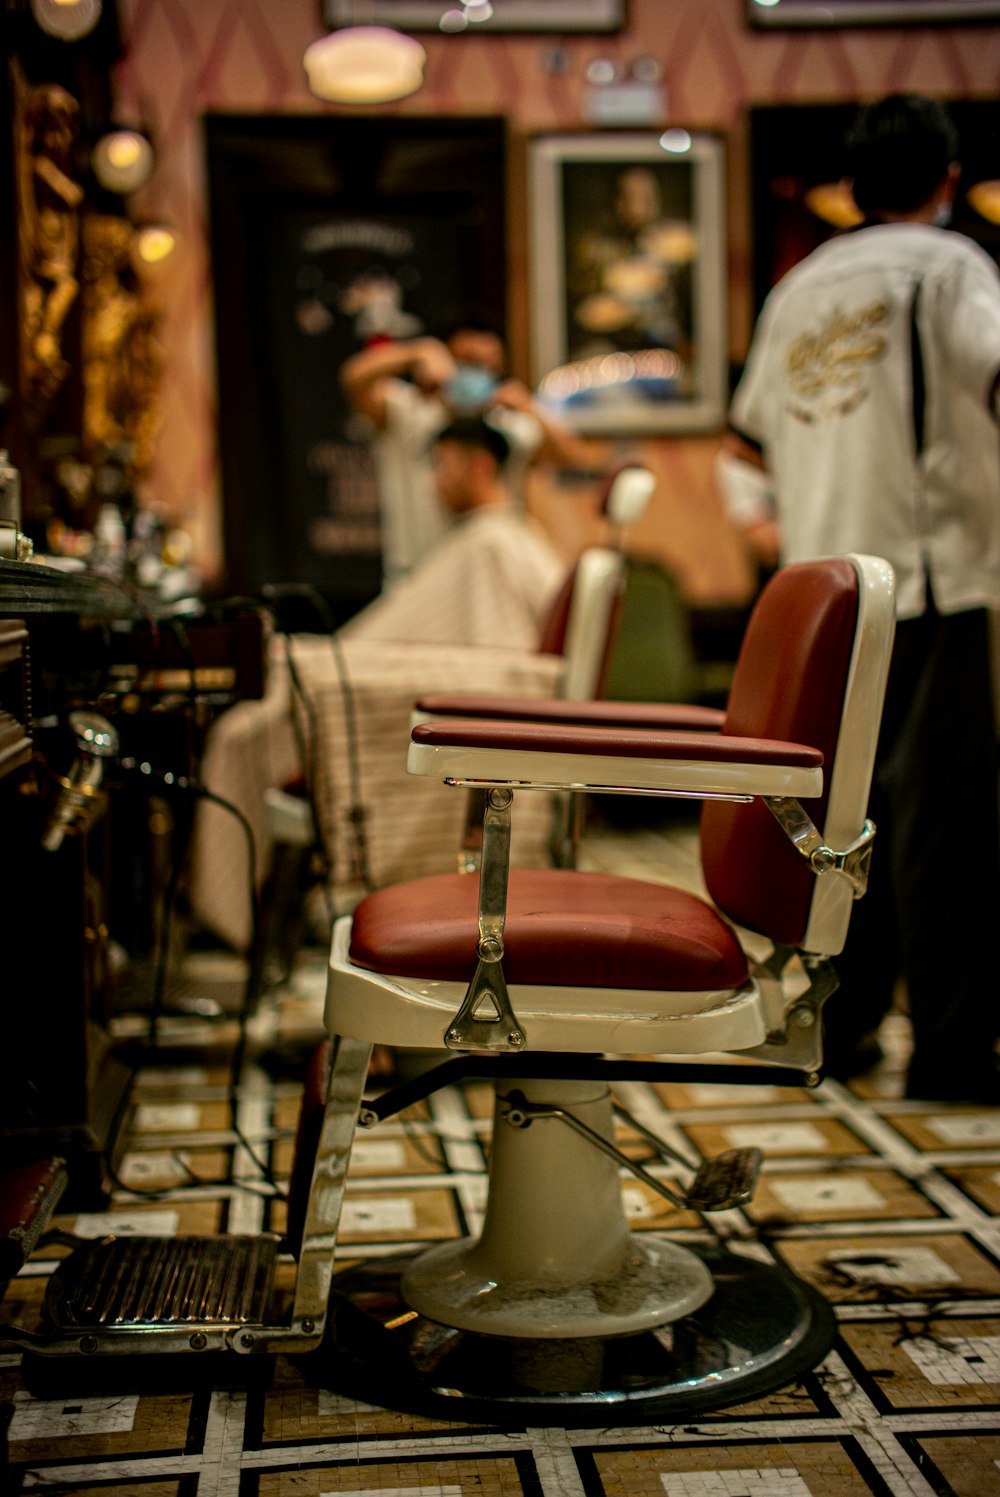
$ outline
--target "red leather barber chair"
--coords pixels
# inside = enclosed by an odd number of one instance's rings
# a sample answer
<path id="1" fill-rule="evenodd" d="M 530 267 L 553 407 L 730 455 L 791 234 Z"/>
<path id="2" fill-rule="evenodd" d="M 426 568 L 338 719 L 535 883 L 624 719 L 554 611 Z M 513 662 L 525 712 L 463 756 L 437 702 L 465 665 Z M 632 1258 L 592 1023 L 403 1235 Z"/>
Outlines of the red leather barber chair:
<path id="1" fill-rule="evenodd" d="M 622 1205 L 621 1170 L 636 1168 L 614 1143 L 616 1081 L 715 1079 L 813 1086 L 821 1077 L 821 1014 L 855 901 L 864 891 L 873 833 L 865 813 L 894 624 L 892 569 L 878 559 L 850 556 L 788 566 L 765 587 L 747 629 L 720 732 L 684 727 L 683 708 L 641 709 L 630 723 L 625 704 L 526 703 L 524 718 L 434 718 L 413 728 L 409 770 L 488 792 L 480 876 L 443 875 L 377 890 L 335 928 L 328 989 L 329 1081 L 313 1076 L 316 1107 L 305 1112 L 318 1144 L 299 1153 L 310 1188 L 297 1194 L 292 1301 L 281 1314 L 271 1283 L 280 1245 L 259 1239 L 109 1240 L 79 1247 L 52 1277 L 42 1335 L 7 1328 L 0 1341 L 58 1355 L 228 1348 L 238 1354 L 316 1349 L 325 1335 L 330 1378 L 360 1396 L 388 1404 L 427 1404 L 459 1418 L 625 1419 L 735 1403 L 788 1381 L 823 1358 L 834 1337 L 833 1315 L 821 1297 L 778 1264 L 629 1230 Z M 339 1222 L 354 1135 L 446 1083 L 487 1076 L 496 1090 L 489 1192 L 482 1232 L 407 1257 L 334 1270 Z M 709 901 L 667 885 L 567 869 L 508 869 L 511 803 L 532 788 L 703 797 L 700 842 Z M 661 1145 L 672 1183 L 639 1167 L 644 1182 L 679 1206 L 705 1213 L 742 1204 L 752 1194 L 759 1156 L 739 1150 L 692 1168 Z M 374 1044 L 452 1051 L 442 1066 L 366 1101 L 367 1065 Z M 748 957 L 743 931 L 769 949 L 762 961 Z"/>

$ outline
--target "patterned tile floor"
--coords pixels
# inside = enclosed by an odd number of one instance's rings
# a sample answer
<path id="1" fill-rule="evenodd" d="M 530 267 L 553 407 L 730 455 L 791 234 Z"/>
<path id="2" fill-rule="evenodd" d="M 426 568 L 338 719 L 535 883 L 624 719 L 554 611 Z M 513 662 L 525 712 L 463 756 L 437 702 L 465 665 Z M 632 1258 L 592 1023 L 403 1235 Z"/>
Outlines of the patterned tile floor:
<path id="1" fill-rule="evenodd" d="M 668 1424 L 575 1430 L 470 1426 L 384 1410 L 329 1390 L 321 1366 L 283 1360 L 192 1388 L 192 1379 L 98 1383 L 91 1364 L 75 1364 L 53 1385 L 26 1377 L 18 1355 L 0 1356 L 0 1397 L 9 1418 L 6 1492 L 121 1493 L 133 1497 L 328 1497 L 664 1497 L 849 1497 L 849 1493 L 1000 1495 L 1000 1112 L 899 1101 L 907 1021 L 887 1024 L 888 1057 L 880 1071 L 847 1089 L 829 1081 L 814 1093 L 708 1085 L 636 1084 L 621 1089 L 626 1105 L 649 1126 L 699 1152 L 756 1143 L 765 1150 L 765 1169 L 753 1204 L 710 1217 L 713 1231 L 737 1250 L 782 1261 L 823 1292 L 836 1310 L 840 1333 L 836 1348 L 812 1374 L 758 1401 Z M 59 1217 L 57 1223 L 92 1236 L 107 1229 L 160 1233 L 281 1230 L 284 1204 L 271 1196 L 229 1125 L 225 1047 L 235 1039 L 233 1024 L 171 1019 L 160 1036 L 176 1063 L 147 1065 L 136 1074 L 135 1110 L 118 1188 L 105 1212 Z M 450 1236 L 481 1221 L 490 1122 L 482 1087 L 445 1091 L 401 1121 L 385 1124 L 355 1150 L 343 1234 L 344 1251 L 355 1261 Z M 294 1079 L 276 1079 L 256 1062 L 268 1046 L 318 1034 L 324 981 L 322 954 L 310 951 L 255 1022 L 237 1112 L 242 1133 L 281 1179 L 289 1168 L 300 1086 Z M 706 1227 L 693 1214 L 668 1214 L 661 1199 L 626 1178 L 625 1199 L 636 1231 L 670 1227 L 682 1241 L 703 1239 Z M 51 1265 L 34 1261 L 8 1292 L 4 1316 L 30 1322 Z M 234 980 L 233 957 L 200 957 L 196 972 L 206 991 Z M 629 868 L 645 874 L 657 840 L 631 836 Z"/>

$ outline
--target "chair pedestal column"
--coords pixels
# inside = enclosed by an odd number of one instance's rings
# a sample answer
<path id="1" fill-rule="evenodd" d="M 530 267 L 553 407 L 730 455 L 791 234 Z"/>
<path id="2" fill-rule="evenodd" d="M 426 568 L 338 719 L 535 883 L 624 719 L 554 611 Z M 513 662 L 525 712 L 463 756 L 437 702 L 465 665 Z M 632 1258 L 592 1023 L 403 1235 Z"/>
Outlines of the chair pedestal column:
<path id="1" fill-rule="evenodd" d="M 422 1315 L 446 1325 L 487 1334 L 535 1338 L 617 1336 L 646 1330 L 689 1314 L 706 1302 L 714 1289 L 711 1274 L 696 1255 L 654 1234 L 631 1234 L 625 1218 L 617 1163 L 558 1118 L 537 1118 L 525 1127 L 513 1127 L 503 1119 L 512 1082 L 497 1083 L 488 1204 L 480 1238 L 446 1243 L 422 1253 L 404 1273 L 401 1288 L 404 1300 Z M 518 1081 L 516 1088 L 528 1102 L 563 1108 L 610 1141 L 614 1137 L 610 1094 L 602 1082 Z"/>

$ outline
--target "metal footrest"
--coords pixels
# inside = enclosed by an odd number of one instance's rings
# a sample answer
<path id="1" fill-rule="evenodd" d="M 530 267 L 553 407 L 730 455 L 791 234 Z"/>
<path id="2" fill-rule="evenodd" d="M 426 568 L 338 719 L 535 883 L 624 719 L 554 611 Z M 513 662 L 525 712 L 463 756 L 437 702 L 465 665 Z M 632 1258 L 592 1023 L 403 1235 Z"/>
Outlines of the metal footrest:
<path id="1" fill-rule="evenodd" d="M 77 1249 L 52 1275 L 45 1298 L 45 1314 L 54 1327 L 65 1332 L 130 1330 L 149 1327 L 256 1326 L 264 1324 L 272 1286 L 278 1246 L 278 1237 L 229 1235 L 216 1237 L 144 1238 L 106 1238 Z"/>
<path id="2" fill-rule="evenodd" d="M 759 1148 L 750 1147 L 730 1150 L 703 1161 L 686 1193 L 686 1204 L 696 1211 L 710 1211 L 726 1209 L 741 1205 L 752 1199 L 762 1161 L 762 1154 Z"/>

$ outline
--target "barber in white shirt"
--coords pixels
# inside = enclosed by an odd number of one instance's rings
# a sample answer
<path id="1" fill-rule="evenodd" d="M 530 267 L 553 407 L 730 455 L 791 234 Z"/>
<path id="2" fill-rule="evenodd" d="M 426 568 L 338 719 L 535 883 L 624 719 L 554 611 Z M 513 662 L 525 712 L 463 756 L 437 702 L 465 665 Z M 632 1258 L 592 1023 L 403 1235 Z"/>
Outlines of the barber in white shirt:
<path id="1" fill-rule="evenodd" d="M 827 1007 L 827 1065 L 834 1074 L 855 1075 L 872 1051 L 864 1040 L 888 1010 L 899 973 L 906 981 L 915 1044 L 906 1081 L 908 1097 L 1000 1102 L 994 1047 L 1000 1023 L 1000 985 L 990 980 L 983 954 L 1000 918 L 996 737 L 989 651 L 989 610 L 1000 606 L 1000 442 L 996 425 L 1000 354 L 1000 276 L 994 261 L 969 240 L 945 228 L 957 182 L 956 133 L 943 107 L 919 96 L 893 96 L 861 111 L 848 145 L 852 183 L 864 225 L 821 246 L 782 280 L 765 304 L 731 411 L 732 435 L 719 467 L 730 511 L 763 560 L 773 563 L 855 551 L 884 555 L 896 570 L 899 621 L 870 809 L 878 828 L 869 894 L 855 912 L 847 948 L 837 964 L 842 986 Z"/>

